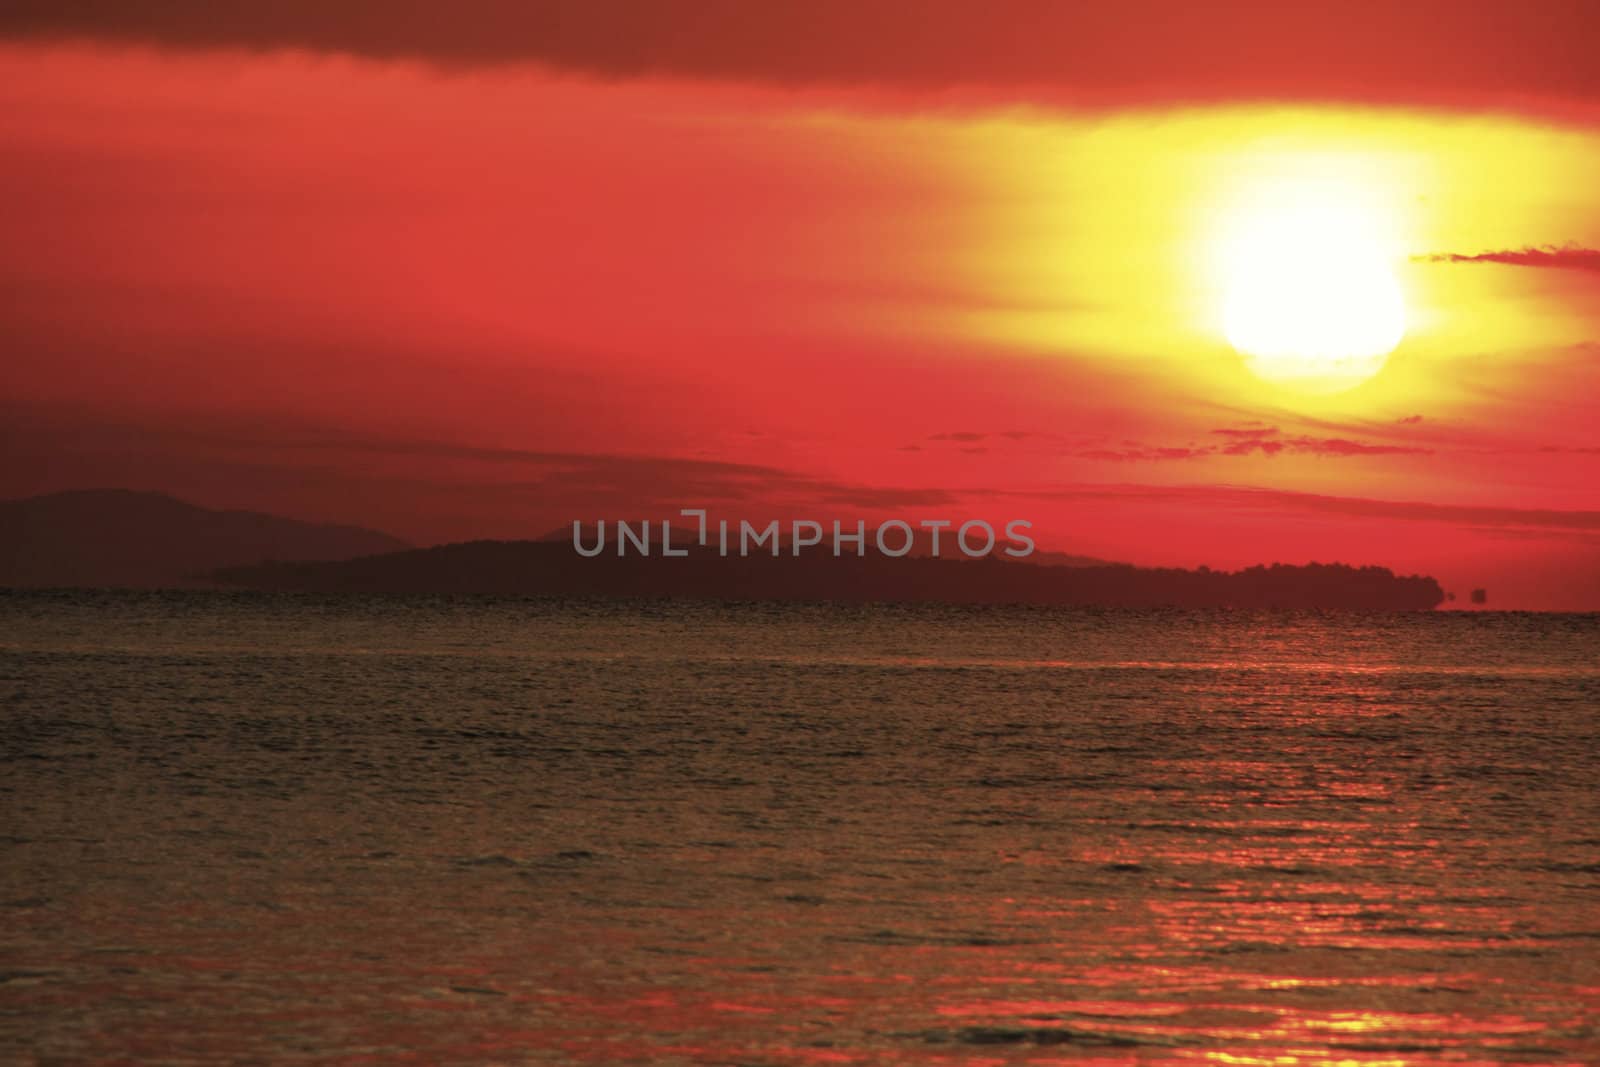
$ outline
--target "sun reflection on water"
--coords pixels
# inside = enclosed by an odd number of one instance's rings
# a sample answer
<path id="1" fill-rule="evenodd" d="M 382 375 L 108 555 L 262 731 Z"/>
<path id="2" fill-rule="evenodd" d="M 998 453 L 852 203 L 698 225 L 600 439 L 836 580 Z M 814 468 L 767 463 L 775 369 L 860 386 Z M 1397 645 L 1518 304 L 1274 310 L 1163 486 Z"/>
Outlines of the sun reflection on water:
<path id="1" fill-rule="evenodd" d="M 932 614 L 798 622 L 708 608 L 685 622 L 515 603 L 474 607 L 431 639 L 372 610 L 359 621 L 368 645 L 416 649 L 389 659 L 329 652 L 346 620 L 220 616 L 209 628 L 236 645 L 137 644 L 160 620 L 143 618 L 103 654 L 53 648 L 49 617 L 33 619 L 0 673 L 14 712 L 4 735 L 19 821 L 2 868 L 7 1008 L 39 1022 L 60 1062 L 275 1060 L 296 1049 L 325 1062 L 419 1064 L 466 1062 L 832 1064 L 1190 1063 L 1354 1066 L 1600 1062 L 1594 904 L 1600 845 L 1592 817 L 1599 748 L 1591 632 L 1514 619 L 1486 646 L 1458 621 L 1217 616 L 1202 629 L 1179 617 Z M 932 665 L 870 660 L 913 634 Z M 950 667 L 961 659 L 1029 658 L 1036 667 Z M 598 660 L 622 626 L 639 654 Z M 468 633 L 500 642 L 481 658 L 461 654 Z M 771 653 L 787 643 L 816 653 L 791 663 Z M 1054 661 L 1123 665 L 1062 670 Z M 320 625 L 326 648 L 303 652 Z"/>

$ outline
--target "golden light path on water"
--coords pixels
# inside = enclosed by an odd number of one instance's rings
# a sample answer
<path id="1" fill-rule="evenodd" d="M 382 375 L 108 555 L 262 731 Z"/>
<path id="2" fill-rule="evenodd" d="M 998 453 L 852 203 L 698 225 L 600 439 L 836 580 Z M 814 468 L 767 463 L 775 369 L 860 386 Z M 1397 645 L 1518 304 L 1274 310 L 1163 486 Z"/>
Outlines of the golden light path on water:
<path id="1" fill-rule="evenodd" d="M 241 598 L 85 596 L 0 604 L 13 617 L 0 651 L 12 809 L 0 882 L 7 999 L 44 1055 L 71 1061 L 295 1059 L 347 1063 L 795 1064 L 1214 1063 L 1281 1067 L 1593 1062 L 1600 1047 L 1594 899 L 1600 854 L 1592 792 L 1600 750 L 1592 616 L 1125 612 Z"/>

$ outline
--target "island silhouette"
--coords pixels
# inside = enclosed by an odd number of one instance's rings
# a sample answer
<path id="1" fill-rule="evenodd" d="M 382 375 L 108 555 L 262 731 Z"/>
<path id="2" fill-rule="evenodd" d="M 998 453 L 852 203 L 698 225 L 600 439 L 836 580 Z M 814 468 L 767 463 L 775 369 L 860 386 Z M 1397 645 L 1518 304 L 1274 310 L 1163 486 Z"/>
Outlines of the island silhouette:
<path id="1" fill-rule="evenodd" d="M 604 555 L 585 559 L 561 541 L 474 541 L 334 562 L 277 562 L 220 569 L 210 576 L 220 584 L 259 590 L 368 593 L 499 594 L 745 600 L 984 603 L 1125 607 L 1212 607 L 1380 610 L 1431 610 L 1446 598 L 1436 579 L 1420 576 L 1399 577 L 1386 567 L 1325 564 L 1255 566 L 1238 571 L 1139 567 L 1128 564 L 1063 565 L 987 557 L 982 559 L 832 555 L 828 553 L 738 556 L 689 547 L 684 557 Z"/>
<path id="2" fill-rule="evenodd" d="M 205 587 L 298 592 L 541 595 L 579 597 L 982 603 L 1125 607 L 1212 607 L 1431 611 L 1447 598 L 1432 576 L 1397 576 L 1389 568 L 1328 563 L 1258 565 L 1236 571 L 1143 567 L 1044 550 L 1027 557 L 885 556 L 869 544 L 864 555 L 834 555 L 824 547 L 795 555 L 786 542 L 779 554 L 724 555 L 682 539 L 682 556 L 604 554 L 587 559 L 576 552 L 569 528 L 537 540 L 461 542 L 415 549 L 396 537 L 363 527 L 312 523 L 255 512 L 208 510 L 164 494 L 116 489 L 67 492 L 0 503 L 0 587 Z"/>

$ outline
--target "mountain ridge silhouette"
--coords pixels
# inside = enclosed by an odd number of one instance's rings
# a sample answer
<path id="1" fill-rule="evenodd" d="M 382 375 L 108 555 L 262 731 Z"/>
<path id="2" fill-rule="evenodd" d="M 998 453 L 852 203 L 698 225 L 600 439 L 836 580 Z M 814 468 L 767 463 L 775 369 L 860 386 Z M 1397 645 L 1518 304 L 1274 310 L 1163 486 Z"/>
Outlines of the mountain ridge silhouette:
<path id="1" fill-rule="evenodd" d="M 178 587 L 212 584 L 203 575 L 218 568 L 274 560 L 340 559 L 411 548 L 407 541 L 360 526 L 305 521 L 253 511 L 212 509 L 195 505 L 165 493 L 113 488 L 77 490 L 0 501 L 0 587 Z"/>

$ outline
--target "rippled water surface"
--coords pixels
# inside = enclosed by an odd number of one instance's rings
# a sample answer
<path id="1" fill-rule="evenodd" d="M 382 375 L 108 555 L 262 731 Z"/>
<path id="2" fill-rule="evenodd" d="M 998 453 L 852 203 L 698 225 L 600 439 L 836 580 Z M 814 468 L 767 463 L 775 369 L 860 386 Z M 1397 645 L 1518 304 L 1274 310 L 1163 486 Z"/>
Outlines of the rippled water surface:
<path id="1" fill-rule="evenodd" d="M 11 594 L 0 596 L 0 1058 L 54 1062 L 945 1064 L 1184 1062 L 1359 1065 L 1600 1062 L 1600 619 L 1472 613 L 1382 616 L 277 597 L 215 594 Z"/>

